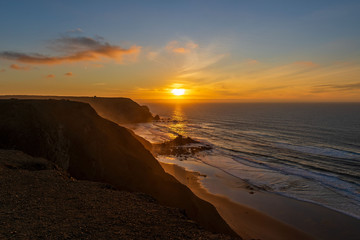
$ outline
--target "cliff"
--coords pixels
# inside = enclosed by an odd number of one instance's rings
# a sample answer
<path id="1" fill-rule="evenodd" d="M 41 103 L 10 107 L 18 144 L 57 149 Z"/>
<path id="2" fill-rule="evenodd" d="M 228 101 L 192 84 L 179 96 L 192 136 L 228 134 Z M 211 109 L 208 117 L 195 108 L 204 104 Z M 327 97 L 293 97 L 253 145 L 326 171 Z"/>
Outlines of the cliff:
<path id="1" fill-rule="evenodd" d="M 153 120 L 154 118 L 149 110 L 147 106 L 140 106 L 139 104 L 128 98 L 114 98 L 92 97 L 82 97 L 60 96 L 31 96 L 16 95 L 12 96 L 0 96 L 0 99 L 8 99 L 12 98 L 17 99 L 45 99 L 66 100 L 77 101 L 87 103 L 91 105 L 99 115 L 114 122 L 119 123 L 134 123 L 147 122 Z"/>
<path id="2" fill-rule="evenodd" d="M 78 101 L 88 103 L 94 108 L 99 115 L 114 122 L 119 123 L 132 123 L 147 122 L 153 120 L 153 117 L 149 110 L 148 106 L 140 106 L 139 104 L 128 98 L 113 98 L 91 97 L 69 97 L 64 99 L 66 99 L 74 101 Z"/>
<path id="3" fill-rule="evenodd" d="M 165 205 L 184 209 L 187 216 L 196 221 L 208 230 L 220 233 L 235 234 L 219 215 L 212 205 L 198 198 L 185 186 L 180 183 L 173 177 L 165 172 L 149 151 L 134 137 L 132 132 L 110 121 L 100 117 L 89 104 L 64 100 L 17 100 L 0 100 L 0 149 L 14 149 L 22 151 L 34 157 L 41 157 L 47 159 L 68 172 L 73 177 L 77 179 L 88 180 L 110 183 L 118 189 L 149 194 L 160 203 Z"/>
<path id="4" fill-rule="evenodd" d="M 115 190 L 108 184 L 77 180 L 70 177 L 64 172 L 57 170 L 54 164 L 42 158 L 35 158 L 18 151 L 0 149 L 0 239 L 180 239 L 220 239 L 227 240 L 234 239 L 229 236 L 214 234 L 204 230 L 197 224 L 186 217 L 179 209 L 161 206 L 151 197 L 142 193 L 133 193 Z"/>

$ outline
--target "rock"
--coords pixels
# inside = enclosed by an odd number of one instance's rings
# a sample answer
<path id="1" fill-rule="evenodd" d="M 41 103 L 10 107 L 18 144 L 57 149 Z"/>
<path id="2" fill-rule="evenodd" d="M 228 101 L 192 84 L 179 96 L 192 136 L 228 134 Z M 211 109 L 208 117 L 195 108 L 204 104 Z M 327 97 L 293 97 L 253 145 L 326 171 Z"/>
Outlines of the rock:
<path id="1" fill-rule="evenodd" d="M 139 104 L 128 98 L 117 98 L 91 97 L 75 97 L 53 96 L 0 96 L 7 99 L 11 98 L 24 99 L 45 99 L 68 100 L 82 102 L 90 104 L 100 116 L 110 120 L 119 124 L 126 123 L 135 123 L 148 122 L 153 120 L 154 118 L 149 110 L 148 106 L 140 106 Z"/>
<path id="2" fill-rule="evenodd" d="M 189 137 L 184 138 L 182 135 L 178 135 L 175 139 L 162 143 L 157 144 L 153 144 L 153 150 L 154 154 L 163 155 L 172 155 L 176 156 L 187 155 L 192 155 L 197 153 L 201 151 L 211 150 L 213 148 L 212 147 L 208 145 L 204 145 L 197 141 L 192 139 Z"/>
<path id="3" fill-rule="evenodd" d="M 187 216 L 201 224 L 205 228 L 211 231 L 236 235 L 220 216 L 212 205 L 198 198 L 185 186 L 180 183 L 173 177 L 165 172 L 155 158 L 139 141 L 131 131 L 99 116 L 89 104 L 63 100 L 0 100 L 0 148 L 20 150 L 34 157 L 44 158 L 64 169 L 74 178 L 108 183 L 118 189 L 149 194 L 162 204 L 179 208 L 185 209 Z"/>
<path id="4" fill-rule="evenodd" d="M 18 169 L 34 171 L 45 170 L 56 169 L 56 166 L 52 163 L 42 158 L 38 158 L 30 157 L 29 155 L 25 154 L 22 152 L 11 150 L 6 151 L 0 150 L 0 167 L 10 169 L 14 169 L 12 170 Z"/>

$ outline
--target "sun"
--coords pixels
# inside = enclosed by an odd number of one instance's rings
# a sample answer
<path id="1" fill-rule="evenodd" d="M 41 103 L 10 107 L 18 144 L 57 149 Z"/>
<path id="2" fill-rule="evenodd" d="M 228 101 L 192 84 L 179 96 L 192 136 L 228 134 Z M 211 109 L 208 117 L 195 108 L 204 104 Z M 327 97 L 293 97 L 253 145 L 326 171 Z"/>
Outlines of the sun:
<path id="1" fill-rule="evenodd" d="M 173 95 L 180 96 L 185 94 L 185 89 L 174 89 L 171 91 Z"/>

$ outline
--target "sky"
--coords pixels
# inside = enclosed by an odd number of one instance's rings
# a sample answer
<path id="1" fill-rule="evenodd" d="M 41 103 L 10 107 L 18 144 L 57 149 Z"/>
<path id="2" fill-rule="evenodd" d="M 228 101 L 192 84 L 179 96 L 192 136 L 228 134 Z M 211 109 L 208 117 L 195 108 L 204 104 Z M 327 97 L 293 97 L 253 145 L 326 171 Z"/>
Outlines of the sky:
<path id="1" fill-rule="evenodd" d="M 40 1 L 0 0 L 0 95 L 45 95 L 127 97 L 135 99 L 194 99 L 255 102 L 360 102 L 360 1 L 333 1 L 329 0 L 306 1 L 231 0 L 213 1 L 135 1 Z M 184 96 L 173 96 L 172 89 L 185 89 Z"/>

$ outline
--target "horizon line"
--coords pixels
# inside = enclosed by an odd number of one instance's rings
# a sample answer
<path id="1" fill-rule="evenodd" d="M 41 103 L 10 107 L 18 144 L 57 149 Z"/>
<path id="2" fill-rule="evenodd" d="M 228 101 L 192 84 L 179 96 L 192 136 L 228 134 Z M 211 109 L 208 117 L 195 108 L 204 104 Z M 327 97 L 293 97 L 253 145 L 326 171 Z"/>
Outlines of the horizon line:
<path id="1" fill-rule="evenodd" d="M 251 99 L 247 100 L 241 99 L 178 99 L 174 98 L 164 99 L 140 98 L 133 98 L 125 96 L 99 96 L 95 95 L 91 96 L 87 95 L 56 95 L 28 94 L 30 95 L 22 94 L 17 94 L 13 95 L 5 94 L 4 95 L 0 94 L 0 97 L 82 97 L 95 98 L 93 97 L 100 98 L 126 98 L 131 99 L 135 101 L 163 102 L 167 101 L 168 102 L 181 102 L 186 103 L 193 102 L 216 103 L 360 103 L 360 101 L 326 101 L 328 100 L 320 101 L 307 101 L 285 100 L 268 100 L 264 99 L 258 100 Z"/>

